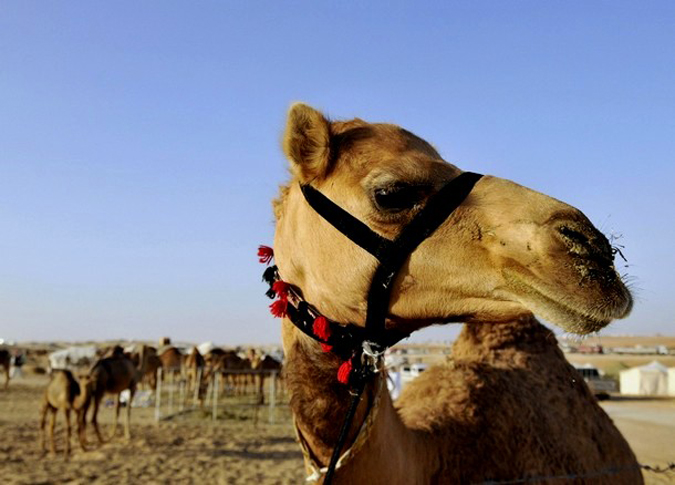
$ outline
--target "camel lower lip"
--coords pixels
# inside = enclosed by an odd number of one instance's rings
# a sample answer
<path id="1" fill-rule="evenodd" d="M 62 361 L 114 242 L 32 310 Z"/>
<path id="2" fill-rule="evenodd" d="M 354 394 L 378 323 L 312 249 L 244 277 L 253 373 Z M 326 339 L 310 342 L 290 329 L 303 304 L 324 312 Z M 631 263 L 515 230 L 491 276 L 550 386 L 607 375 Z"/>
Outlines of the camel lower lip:
<path id="1" fill-rule="evenodd" d="M 591 314 L 591 312 L 572 307 L 561 299 L 554 296 L 540 285 L 535 284 L 515 271 L 504 271 L 504 275 L 512 288 L 518 291 L 519 296 L 524 297 L 525 303 L 534 303 L 535 308 L 531 310 L 535 313 L 539 313 L 546 319 L 568 331 L 580 334 L 585 334 L 598 331 L 603 328 L 615 318 L 620 318 L 625 315 L 599 316 Z"/>

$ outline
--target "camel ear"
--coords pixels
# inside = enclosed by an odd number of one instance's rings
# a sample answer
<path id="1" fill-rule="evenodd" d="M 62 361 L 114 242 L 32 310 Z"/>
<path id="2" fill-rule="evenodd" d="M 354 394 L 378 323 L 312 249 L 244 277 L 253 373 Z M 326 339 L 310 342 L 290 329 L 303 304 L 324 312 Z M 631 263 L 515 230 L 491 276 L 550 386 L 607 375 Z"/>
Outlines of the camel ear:
<path id="1" fill-rule="evenodd" d="M 330 122 L 318 111 L 304 103 L 295 103 L 290 108 L 283 140 L 283 149 L 291 164 L 291 169 L 294 175 L 299 178 L 301 183 L 307 183 L 314 179 L 323 177 L 329 171 L 330 149 Z"/>

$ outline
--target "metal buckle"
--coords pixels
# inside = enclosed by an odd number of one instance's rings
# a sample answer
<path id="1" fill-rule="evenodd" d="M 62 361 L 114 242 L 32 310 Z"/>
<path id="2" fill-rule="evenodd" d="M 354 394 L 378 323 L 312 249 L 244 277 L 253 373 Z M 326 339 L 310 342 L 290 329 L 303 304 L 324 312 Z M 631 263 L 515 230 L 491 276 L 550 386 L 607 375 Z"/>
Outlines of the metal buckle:
<path id="1" fill-rule="evenodd" d="M 363 351 L 362 354 L 362 363 L 371 367 L 371 371 L 375 374 L 380 372 L 380 364 L 383 358 L 386 348 L 378 351 L 372 347 L 379 348 L 379 345 L 373 342 L 367 341 L 363 341 L 362 346 Z"/>

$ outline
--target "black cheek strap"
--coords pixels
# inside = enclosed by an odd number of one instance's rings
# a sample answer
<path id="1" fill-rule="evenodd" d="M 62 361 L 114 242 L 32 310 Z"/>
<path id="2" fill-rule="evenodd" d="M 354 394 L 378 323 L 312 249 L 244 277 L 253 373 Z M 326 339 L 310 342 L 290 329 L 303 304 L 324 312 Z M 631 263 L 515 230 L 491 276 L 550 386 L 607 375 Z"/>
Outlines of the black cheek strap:
<path id="1" fill-rule="evenodd" d="M 307 201 L 314 210 L 349 239 L 378 259 L 380 263 L 374 273 L 367 299 L 368 303 L 365 330 L 365 338 L 377 347 L 376 351 L 382 351 L 387 347 L 408 336 L 399 332 L 385 329 L 385 322 L 388 311 L 393 284 L 399 271 L 411 253 L 427 238 L 462 204 L 482 175 L 470 172 L 463 172 L 430 197 L 424 208 L 401 231 L 397 238 L 392 241 L 376 233 L 365 224 L 340 207 L 310 185 L 301 185 L 301 189 Z"/>

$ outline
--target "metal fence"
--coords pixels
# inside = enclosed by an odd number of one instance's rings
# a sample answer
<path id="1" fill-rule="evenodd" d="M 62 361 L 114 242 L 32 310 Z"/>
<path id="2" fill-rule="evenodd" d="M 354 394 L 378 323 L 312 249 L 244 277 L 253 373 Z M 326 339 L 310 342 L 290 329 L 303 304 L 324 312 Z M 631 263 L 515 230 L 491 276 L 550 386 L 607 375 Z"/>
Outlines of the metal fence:
<path id="1" fill-rule="evenodd" d="M 227 370 L 210 372 L 204 368 L 197 369 L 196 375 L 191 380 L 182 372 L 164 372 L 161 367 L 157 371 L 157 386 L 155 392 L 155 422 L 171 419 L 181 415 L 198 412 L 214 421 L 236 415 L 237 411 L 242 412 L 248 411 L 249 417 L 257 421 L 266 414 L 268 423 L 274 423 L 277 419 L 277 412 L 280 405 L 285 406 L 285 393 L 280 385 L 279 370 Z"/>

